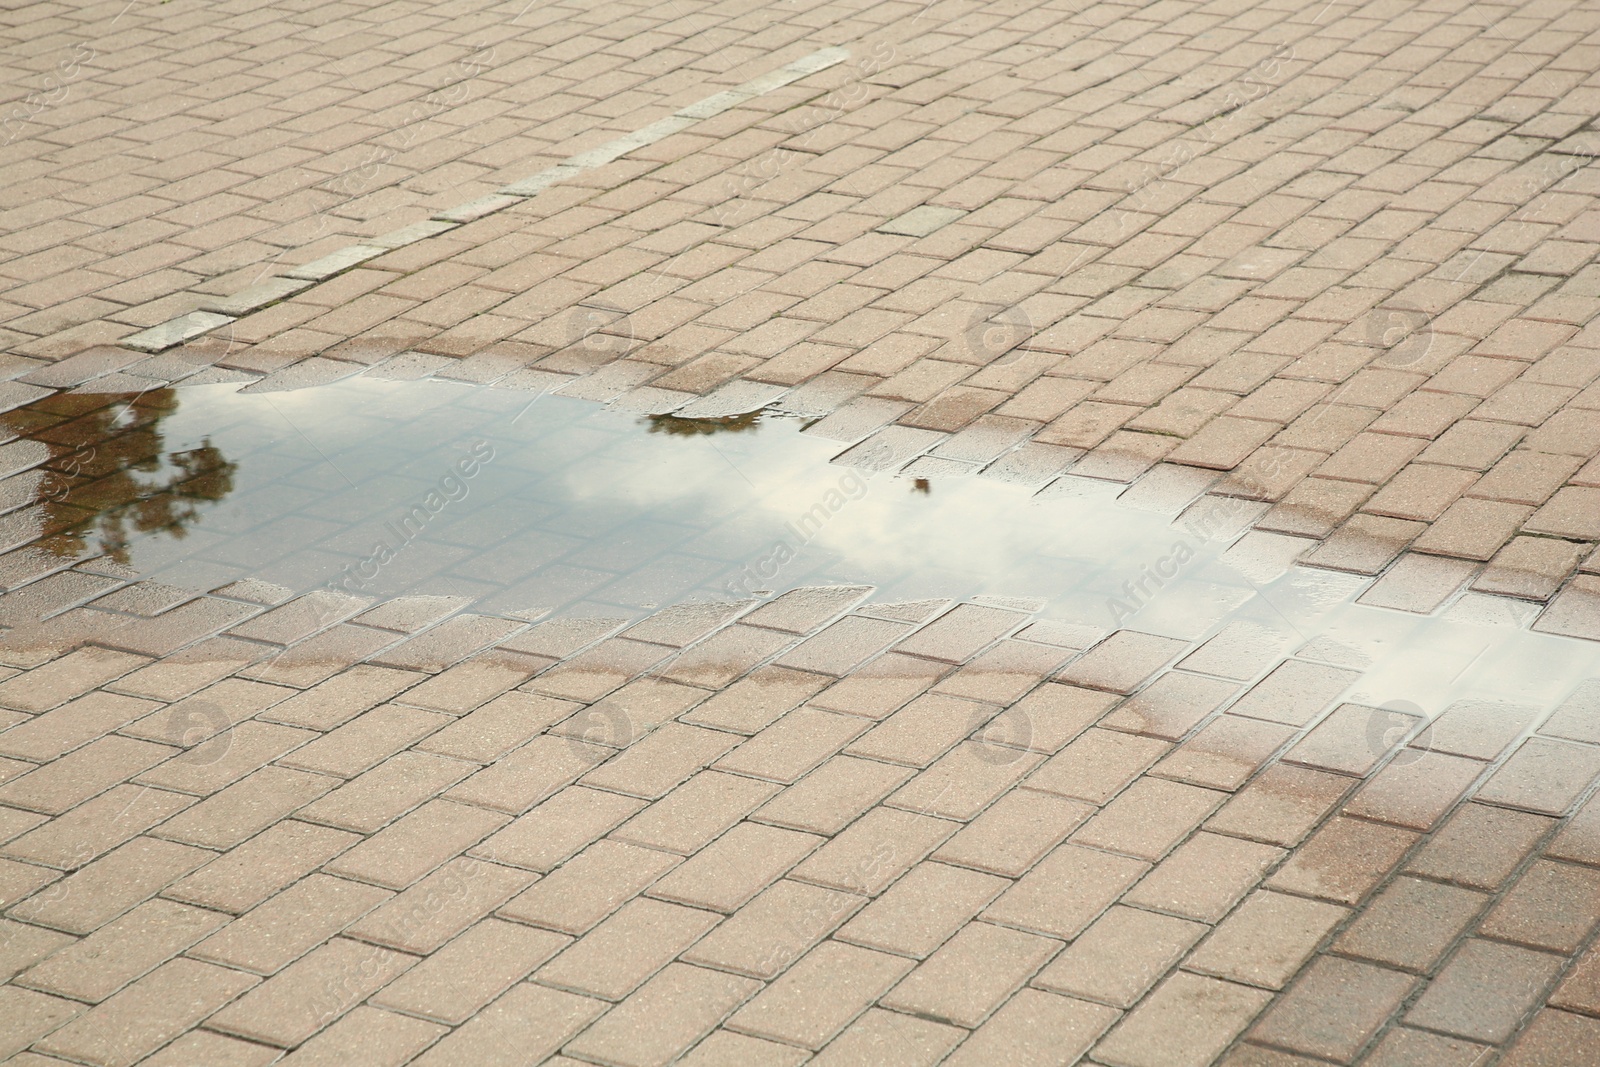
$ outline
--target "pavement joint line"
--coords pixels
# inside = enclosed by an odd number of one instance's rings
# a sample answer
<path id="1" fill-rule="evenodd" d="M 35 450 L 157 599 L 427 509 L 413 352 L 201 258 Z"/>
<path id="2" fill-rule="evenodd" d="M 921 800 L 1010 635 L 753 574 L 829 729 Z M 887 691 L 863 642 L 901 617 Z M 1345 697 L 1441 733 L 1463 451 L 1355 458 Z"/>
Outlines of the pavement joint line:
<path id="1" fill-rule="evenodd" d="M 164 351 L 301 291 L 308 286 L 284 287 L 284 281 L 320 283 L 389 252 L 513 206 L 562 181 L 615 160 L 755 98 L 843 62 L 851 53 L 844 47 L 830 45 L 779 68 L 681 108 L 672 115 L 573 156 L 545 170 L 505 186 L 498 191 L 434 214 L 431 218 L 334 251 L 314 261 L 290 269 L 228 297 L 213 298 L 201 304 L 201 310 L 179 315 L 116 343 L 152 354 Z"/>

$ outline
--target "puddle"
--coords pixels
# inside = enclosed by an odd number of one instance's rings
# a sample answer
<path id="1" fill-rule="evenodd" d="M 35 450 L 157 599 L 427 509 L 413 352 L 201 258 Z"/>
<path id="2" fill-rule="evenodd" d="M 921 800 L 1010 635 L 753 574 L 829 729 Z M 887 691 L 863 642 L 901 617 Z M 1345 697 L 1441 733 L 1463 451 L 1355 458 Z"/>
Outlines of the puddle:
<path id="1" fill-rule="evenodd" d="M 1600 644 L 1530 632 L 1515 602 L 1468 595 L 1431 619 L 1355 604 L 1369 580 L 1289 565 L 1300 542 L 1261 533 L 1238 536 L 1255 514 L 1250 506 L 1184 509 L 1190 492 L 1175 480 L 1168 493 L 1067 476 L 1039 488 L 979 475 L 908 478 L 831 463 L 846 446 L 803 432 L 807 422 L 771 412 L 711 420 L 635 416 L 576 399 L 431 381 L 398 382 L 359 378 L 291 392 L 240 393 L 233 385 L 154 390 L 138 396 L 56 396 L 0 416 L 11 442 L 0 446 L 9 476 L 0 482 L 6 550 L 29 542 L 73 561 L 108 555 L 145 578 L 200 590 L 252 576 L 302 592 L 330 586 L 376 598 L 426 593 L 470 598 L 475 611 L 532 618 L 550 613 L 636 615 L 683 601 L 738 599 L 820 584 L 872 584 L 877 602 L 973 597 L 1012 598 L 1089 636 L 1121 626 L 1195 640 L 1227 622 L 1300 654 L 1365 670 L 1362 699 L 1408 701 L 1432 712 L 1463 696 L 1554 700 L 1600 669 Z"/>

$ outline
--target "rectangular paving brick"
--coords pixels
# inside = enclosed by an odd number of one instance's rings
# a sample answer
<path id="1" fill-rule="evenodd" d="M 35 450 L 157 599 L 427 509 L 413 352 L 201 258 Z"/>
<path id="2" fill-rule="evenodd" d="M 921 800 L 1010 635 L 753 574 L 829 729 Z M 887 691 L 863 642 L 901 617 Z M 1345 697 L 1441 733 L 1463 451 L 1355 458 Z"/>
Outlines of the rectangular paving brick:
<path id="1" fill-rule="evenodd" d="M 1062 948 L 1059 941 L 982 922 L 969 923 L 880 1000 L 884 1006 L 969 1027 L 978 1025 Z"/>
<path id="2" fill-rule="evenodd" d="M 19 983 L 53 994 L 98 1003 L 190 947 L 227 921 L 225 915 L 154 899 L 100 928 L 88 937 L 75 942 L 62 938 L 68 944 L 42 963 L 30 969 Z M 10 936 L 33 929 L 19 926 Z"/>
<path id="3" fill-rule="evenodd" d="M 755 819 L 791 828 L 826 834 L 836 833 L 912 776 L 914 769 L 842 755 L 826 760 L 818 767 L 774 796 L 757 810 Z"/>
<path id="4" fill-rule="evenodd" d="M 304 1041 L 416 963 L 415 957 L 337 937 L 299 960 L 208 1019 L 210 1027 L 245 1038 L 289 1048 Z"/>
<path id="5" fill-rule="evenodd" d="M 865 897 L 782 878 L 768 887 L 683 954 L 684 962 L 697 963 L 769 980 L 833 931 L 866 903 Z"/>
<path id="6" fill-rule="evenodd" d="M 274 974 L 394 895 L 389 890 L 315 873 L 283 890 L 200 943 L 188 953 L 197 958 L 264 975 Z"/>
<path id="7" fill-rule="evenodd" d="M 1296 973 L 1331 931 L 1349 915 L 1347 908 L 1262 889 L 1252 894 L 1183 962 L 1187 970 L 1270 989 L 1281 989 Z"/>
<path id="8" fill-rule="evenodd" d="M 1129 693 L 1165 663 L 1187 647 L 1182 641 L 1133 631 L 1119 631 L 1082 655 L 1058 675 L 1059 680 L 1070 684 L 1117 693 Z"/>
<path id="9" fill-rule="evenodd" d="M 547 1059 L 606 1009 L 603 1002 L 527 983 L 518 983 L 422 1055 L 416 1062 L 431 1067 L 468 1062 L 500 1067 Z"/>
<path id="10" fill-rule="evenodd" d="M 495 812 L 437 799 L 425 805 L 352 848 L 326 867 L 328 873 L 338 874 L 394 889 L 404 888 L 435 868 L 474 845 L 507 823 L 508 817 Z"/>
<path id="11" fill-rule="evenodd" d="M 1011 1063 L 1031 1067 L 1080 1056 L 1117 1018 L 1113 1009 L 1037 990 L 1023 989 L 970 1036 L 947 1062 L 965 1067 L 987 1063 Z"/>
<path id="12" fill-rule="evenodd" d="M 130 1066 L 255 985 L 258 979 L 235 971 L 186 959 L 175 959 L 40 1041 L 38 1047 L 43 1051 L 111 1067 Z"/>
<path id="13" fill-rule="evenodd" d="M 712 912 L 642 897 L 634 899 L 584 935 L 539 970 L 535 978 L 539 983 L 613 1001 L 621 1000 L 719 923 L 720 916 Z"/>
<path id="14" fill-rule="evenodd" d="M 724 1019 L 761 986 L 755 980 L 683 964 L 671 964 L 631 997 L 570 1043 L 569 1049 L 577 1055 L 641 1067 L 668 1063 Z"/>
<path id="15" fill-rule="evenodd" d="M 1034 986 L 1127 1009 L 1133 1006 L 1207 931 L 1202 924 L 1121 905 L 1112 906 L 1033 979 Z"/>
<path id="16" fill-rule="evenodd" d="M 1313 896 L 1343 904 L 1355 904 L 1402 859 L 1418 838 L 1409 831 L 1343 817 L 1329 821 L 1299 848 L 1267 881 L 1267 887 Z"/>
<path id="17" fill-rule="evenodd" d="M 643 801 L 573 785 L 503 827 L 473 848 L 472 855 L 540 872 L 547 872 L 643 808 Z"/>
<path id="18" fill-rule="evenodd" d="M 567 938 L 555 933 L 488 918 L 473 926 L 388 985 L 372 998 L 372 1004 L 450 1024 L 460 1024 L 569 943 Z"/>
<path id="19" fill-rule="evenodd" d="M 698 850 L 749 814 L 757 806 L 780 790 L 776 785 L 714 770 L 700 772 L 642 811 L 613 832 L 612 838 L 688 855 Z"/>
<path id="20" fill-rule="evenodd" d="M 883 953 L 827 941 L 810 952 L 741 1009 L 728 1021 L 731 1028 L 755 1036 L 775 1039 L 813 1049 L 819 1048 L 912 968 L 912 961 Z"/>
<path id="21" fill-rule="evenodd" d="M 89 934 L 212 860 L 213 852 L 140 836 L 67 876 L 47 894 L 36 895 L 9 909 L 11 917 L 78 934 Z"/>
<path id="22" fill-rule="evenodd" d="M 603 838 L 582 851 L 499 909 L 499 915 L 572 934 L 584 932 L 681 861 L 678 856 Z"/>
<path id="23" fill-rule="evenodd" d="M 879 807 L 872 810 L 825 844 L 795 868 L 794 875 L 798 879 L 855 893 L 874 895 L 930 853 L 955 832 L 959 823 L 895 809 Z"/>
<path id="24" fill-rule="evenodd" d="M 1162 857 L 1216 809 L 1226 797 L 1222 793 L 1153 778 L 1140 778 L 1072 835 L 1073 842 L 1153 861 Z"/>
<path id="25" fill-rule="evenodd" d="M 1412 976 L 1327 955 L 1315 961 L 1251 1031 L 1251 1037 L 1278 1046 L 1338 1060 L 1351 1060 L 1402 1002 L 1416 981 Z"/>
<path id="26" fill-rule="evenodd" d="M 818 848 L 823 839 L 808 834 L 752 823 L 741 823 L 666 875 L 651 888 L 650 893 L 663 899 L 723 912 L 733 911 Z"/>
<path id="27" fill-rule="evenodd" d="M 1083 930 L 1149 868 L 1148 864 L 1128 857 L 1117 856 L 1067 843 L 1058 847 L 983 912 L 982 917 L 992 921 L 1056 937 L 1071 939 Z"/>
<path id="28" fill-rule="evenodd" d="M 1217 923 L 1284 855 L 1283 850 L 1271 846 L 1210 833 L 1201 832 L 1196 834 L 1170 854 L 1123 898 L 1126 902 L 1209 923 Z"/>
<path id="29" fill-rule="evenodd" d="M 1525 1019 L 1561 968 L 1559 957 L 1475 938 L 1465 941 L 1406 1014 L 1406 1020 L 1417 1025 L 1471 1039 L 1494 1043 L 1504 1041 Z"/>
<path id="30" fill-rule="evenodd" d="M 1476 888 L 1495 889 L 1515 870 L 1555 823 L 1548 817 L 1469 802 L 1459 807 L 1407 864 L 1407 871 Z"/>
<path id="31" fill-rule="evenodd" d="M 392 948 L 421 954 L 431 952 L 527 887 L 535 878 L 527 871 L 459 856 L 366 914 L 349 928 L 350 935 Z"/>
<path id="32" fill-rule="evenodd" d="M 285 820 L 201 867 L 163 892 L 165 897 L 239 914 L 259 903 L 361 840 L 357 834 Z"/>
<path id="33" fill-rule="evenodd" d="M 1094 1058 L 1117 1067 L 1200 1067 L 1211 1062 L 1272 998 L 1264 991 L 1180 972 L 1167 979 L 1095 1046 Z"/>
<path id="34" fill-rule="evenodd" d="M 1481 913 L 1489 900 L 1482 894 L 1468 889 L 1402 876 L 1388 885 L 1364 908 L 1357 919 L 1338 938 L 1333 946 L 1342 953 L 1426 974 L 1454 942 Z"/>

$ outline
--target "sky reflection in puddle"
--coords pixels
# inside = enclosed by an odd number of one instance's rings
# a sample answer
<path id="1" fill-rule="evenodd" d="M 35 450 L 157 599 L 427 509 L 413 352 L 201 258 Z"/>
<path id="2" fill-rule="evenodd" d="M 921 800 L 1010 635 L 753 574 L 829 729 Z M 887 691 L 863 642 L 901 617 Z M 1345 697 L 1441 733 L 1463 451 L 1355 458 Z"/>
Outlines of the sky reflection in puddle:
<path id="1" fill-rule="evenodd" d="M 1262 533 L 1236 536 L 1253 514 L 1244 506 L 1211 518 L 1212 539 L 1194 533 L 1207 522 L 1178 494 L 1124 493 L 1123 485 L 1067 477 L 1039 491 L 981 475 L 917 480 L 829 463 L 845 446 L 802 432 L 802 419 L 769 415 L 704 422 L 643 418 L 575 399 L 436 382 L 395 382 L 363 378 L 290 392 L 242 393 L 227 385 L 155 391 L 130 410 L 127 397 L 58 398 L 2 416 L 12 431 L 49 445 L 51 473 L 25 471 L 1 484 L 40 500 L 24 513 L 55 551 L 78 558 L 112 550 L 143 577 L 201 590 L 250 576 L 304 591 L 331 585 L 377 598 L 420 592 L 473 598 L 476 611 L 533 617 L 547 612 L 637 614 L 684 600 L 729 599 L 819 584 L 871 584 L 877 601 L 979 596 L 1017 598 L 1092 632 L 1121 625 L 1193 640 L 1228 620 L 1290 650 L 1366 671 L 1356 699 L 1405 700 L 1433 713 L 1465 695 L 1544 702 L 1600 671 L 1600 645 L 1529 632 L 1516 602 L 1468 595 L 1431 619 L 1352 603 L 1369 581 L 1288 564 L 1299 542 Z"/>

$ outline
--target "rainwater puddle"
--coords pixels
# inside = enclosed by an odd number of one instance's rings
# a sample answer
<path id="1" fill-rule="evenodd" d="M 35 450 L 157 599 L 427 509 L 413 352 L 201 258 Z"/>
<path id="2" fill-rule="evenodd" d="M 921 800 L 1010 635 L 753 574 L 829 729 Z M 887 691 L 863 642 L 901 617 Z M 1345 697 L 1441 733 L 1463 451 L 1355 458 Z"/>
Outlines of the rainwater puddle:
<path id="1" fill-rule="evenodd" d="M 1552 702 L 1600 670 L 1600 644 L 1528 631 L 1524 605 L 1470 594 L 1431 618 L 1356 604 L 1369 579 L 1289 565 L 1301 543 L 1261 532 L 1239 536 L 1255 514 L 1248 506 L 1187 505 L 1189 495 L 1065 476 L 1039 488 L 985 476 L 915 478 L 863 471 L 832 462 L 847 446 L 803 432 L 806 420 L 771 413 L 705 421 L 631 415 L 577 399 L 432 381 L 399 382 L 361 378 L 292 392 L 241 393 L 232 384 L 157 390 L 139 396 L 57 396 L 5 414 L 4 549 L 30 543 L 73 561 L 107 555 L 148 579 L 199 590 L 254 577 L 302 592 L 329 586 L 376 598 L 425 593 L 469 598 L 477 612 L 534 618 L 549 614 L 637 615 L 680 602 L 770 596 L 799 586 L 871 584 L 875 603 L 984 596 L 1023 604 L 1085 639 L 1120 626 L 1193 640 L 1228 624 L 1249 640 L 1366 672 L 1352 700 L 1405 700 L 1431 713 L 1465 697 Z"/>

